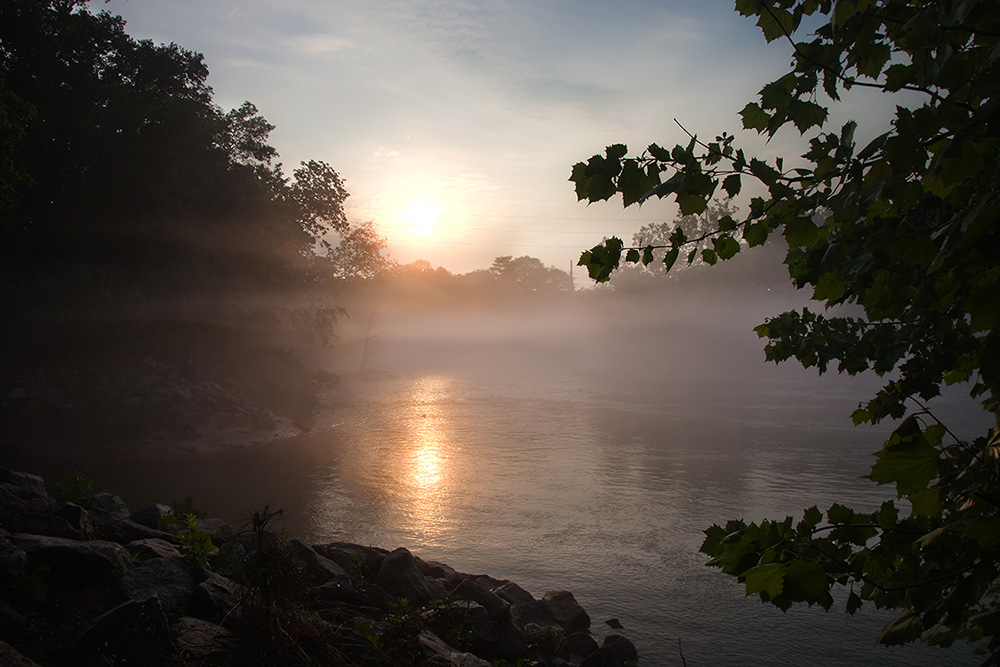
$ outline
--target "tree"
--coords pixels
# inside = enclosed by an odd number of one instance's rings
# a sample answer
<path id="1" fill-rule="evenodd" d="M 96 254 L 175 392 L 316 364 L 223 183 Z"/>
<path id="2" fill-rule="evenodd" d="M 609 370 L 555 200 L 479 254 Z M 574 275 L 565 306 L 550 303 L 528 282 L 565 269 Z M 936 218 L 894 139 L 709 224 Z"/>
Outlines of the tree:
<path id="1" fill-rule="evenodd" d="M 390 259 L 382 254 L 388 244 L 385 237 L 380 237 L 373 221 L 368 221 L 353 228 L 343 235 L 338 245 L 331 250 L 327 257 L 332 268 L 332 273 L 335 278 L 342 279 L 358 278 L 371 279 L 383 272 L 392 269 L 394 265 Z"/>
<path id="2" fill-rule="evenodd" d="M 919 640 L 944 647 L 958 640 L 988 640 L 979 647 L 1000 663 L 1000 338 L 1000 57 L 1000 4 L 974 1 L 908 2 L 901 0 L 736 0 L 737 11 L 756 20 L 767 41 L 786 40 L 793 50 L 792 70 L 764 87 L 741 112 L 743 127 L 771 137 L 790 124 L 809 139 L 801 166 L 747 156 L 726 132 L 707 142 L 695 136 L 669 150 L 654 143 L 634 158 L 619 143 L 573 167 L 571 178 L 582 201 L 606 200 L 620 192 L 626 206 L 654 197 L 674 196 L 683 215 L 702 213 L 719 187 L 730 199 L 739 195 L 748 181 L 760 190 L 742 219 L 724 215 L 709 234 L 692 239 L 681 227 L 670 232 L 663 261 L 668 270 L 679 257 L 724 260 L 780 231 L 788 247 L 785 262 L 794 286 L 812 288 L 812 297 L 827 307 L 854 303 L 863 316 L 826 315 L 808 310 L 786 312 L 757 326 L 769 361 L 796 359 L 805 366 L 854 374 L 870 369 L 886 379 L 883 387 L 852 414 L 855 423 L 903 419 L 879 452 L 868 476 L 875 483 L 895 485 L 896 497 L 874 512 L 859 512 L 836 503 L 824 513 L 812 506 L 799 518 L 709 527 L 702 549 L 716 566 L 745 582 L 747 592 L 784 609 L 796 601 L 831 607 L 833 586 L 848 586 L 847 611 L 852 613 L 867 602 L 901 611 L 878 638 L 885 645 Z M 871 88 L 898 98 L 891 127 L 859 149 L 855 144 L 856 122 L 847 122 L 838 131 L 821 131 L 832 105 L 854 88 Z M 969 383 L 970 392 L 999 425 L 971 442 L 960 440 L 926 408 L 925 402 L 955 383 Z M 601 282 L 622 262 L 652 262 L 655 246 L 628 248 L 614 237 L 583 254 L 579 263 Z M 808 36 L 800 27 L 807 22 L 817 28 Z"/>
<path id="3" fill-rule="evenodd" d="M 539 259 L 526 256 L 515 258 L 511 256 L 501 256 L 495 258 L 489 270 L 503 288 L 511 292 L 520 294 L 531 293 L 545 293 L 565 291 L 570 288 L 569 274 L 554 267 L 546 267 Z"/>

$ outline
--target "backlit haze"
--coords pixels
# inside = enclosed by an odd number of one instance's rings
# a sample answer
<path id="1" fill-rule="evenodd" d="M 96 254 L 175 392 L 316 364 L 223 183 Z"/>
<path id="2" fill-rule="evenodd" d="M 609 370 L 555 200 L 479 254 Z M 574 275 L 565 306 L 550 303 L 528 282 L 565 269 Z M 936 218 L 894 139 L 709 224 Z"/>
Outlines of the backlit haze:
<path id="1" fill-rule="evenodd" d="M 204 54 L 217 103 L 228 110 L 249 99 L 276 128 L 270 139 L 287 171 L 308 159 L 324 160 L 341 174 L 351 194 L 346 208 L 352 223 L 372 220 L 389 242 L 389 256 L 403 264 L 422 258 L 457 274 L 488 267 L 494 257 L 530 255 L 566 271 L 584 249 L 613 234 L 628 239 L 643 223 L 674 218 L 674 204 L 656 202 L 622 211 L 620 199 L 589 207 L 577 202 L 569 176 L 571 165 L 618 141 L 638 152 L 653 140 L 666 146 L 687 141 L 674 119 L 702 137 L 740 130 L 738 112 L 759 88 L 788 66 L 790 48 L 785 42 L 766 45 L 754 23 L 736 14 L 731 2 L 482 2 L 431 0 L 349 1 L 180 0 L 168 2 L 114 0 L 91 8 L 123 15 L 131 36 L 180 45 Z M 769 147 L 747 133 L 743 145 L 770 153 L 782 149 L 780 134 Z"/>

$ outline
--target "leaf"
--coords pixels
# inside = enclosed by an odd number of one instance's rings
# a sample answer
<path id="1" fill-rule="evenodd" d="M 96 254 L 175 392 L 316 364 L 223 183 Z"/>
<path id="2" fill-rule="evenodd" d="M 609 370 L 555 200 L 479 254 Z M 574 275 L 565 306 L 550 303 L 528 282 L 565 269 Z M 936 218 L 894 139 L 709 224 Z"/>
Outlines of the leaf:
<path id="1" fill-rule="evenodd" d="M 930 444 L 919 430 L 915 433 L 905 431 L 900 435 L 900 431 L 905 425 L 914 423 L 907 420 L 893 434 L 881 451 L 876 454 L 877 460 L 866 477 L 879 484 L 895 484 L 899 497 L 927 488 L 929 482 L 937 477 L 939 453 L 937 449 Z"/>
<path id="2" fill-rule="evenodd" d="M 767 130 L 771 118 L 757 103 L 748 103 L 740 113 L 743 121 L 743 128 L 750 129 L 756 130 L 761 133 Z"/>
<path id="3" fill-rule="evenodd" d="M 731 174 L 724 179 L 722 187 L 726 192 L 729 197 L 735 197 L 741 192 L 741 176 L 738 174 Z"/>
<path id="4" fill-rule="evenodd" d="M 666 253 L 663 261 L 665 266 L 665 270 L 669 271 L 677 260 L 679 253 L 679 248 L 673 248 Z"/>
<path id="5" fill-rule="evenodd" d="M 640 260 L 640 254 L 638 250 L 634 248 L 630 248 L 626 254 L 626 262 L 631 263 L 638 263 Z"/>
<path id="6" fill-rule="evenodd" d="M 756 222 L 745 225 L 743 232 L 743 237 L 750 247 L 755 247 L 763 245 L 766 241 L 768 237 L 767 229 L 760 223 Z"/>
<path id="7" fill-rule="evenodd" d="M 676 198 L 682 215 L 686 215 L 699 214 L 703 212 L 707 209 L 707 201 L 705 196 L 687 193 L 678 193 Z"/>
<path id="8" fill-rule="evenodd" d="M 923 624 L 919 616 L 911 609 L 907 609 L 900 614 L 886 625 L 878 637 L 876 642 L 886 645 L 901 645 L 918 639 L 923 631 Z"/>
<path id="9" fill-rule="evenodd" d="M 780 563 L 771 563 L 754 567 L 747 570 L 741 575 L 744 579 L 747 595 L 764 593 L 770 598 L 774 598 L 782 594 L 784 587 L 785 565 Z"/>
<path id="10" fill-rule="evenodd" d="M 863 605 L 862 599 L 851 589 L 846 602 L 846 613 L 853 616 Z"/>

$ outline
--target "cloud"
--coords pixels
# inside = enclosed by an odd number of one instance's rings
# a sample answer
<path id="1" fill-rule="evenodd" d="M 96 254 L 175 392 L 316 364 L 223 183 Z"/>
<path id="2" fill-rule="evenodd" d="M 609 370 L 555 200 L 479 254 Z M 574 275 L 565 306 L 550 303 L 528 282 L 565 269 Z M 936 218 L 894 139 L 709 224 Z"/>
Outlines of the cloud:
<path id="1" fill-rule="evenodd" d="M 294 49 L 299 52 L 311 56 L 335 54 L 356 49 L 356 45 L 350 40 L 346 38 L 334 35 L 326 34 L 318 34 L 295 37 L 292 41 Z"/>

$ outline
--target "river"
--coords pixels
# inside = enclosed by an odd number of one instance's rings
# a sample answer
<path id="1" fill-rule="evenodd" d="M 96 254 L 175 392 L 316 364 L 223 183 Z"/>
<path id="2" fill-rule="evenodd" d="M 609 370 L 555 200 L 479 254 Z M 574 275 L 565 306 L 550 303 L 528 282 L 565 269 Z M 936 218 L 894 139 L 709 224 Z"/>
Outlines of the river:
<path id="1" fill-rule="evenodd" d="M 551 589 L 570 589 L 591 614 L 598 635 L 610 631 L 603 619 L 618 618 L 647 665 L 957 665 L 977 662 L 967 648 L 881 647 L 873 642 L 888 615 L 866 609 L 852 618 L 843 612 L 844 595 L 830 612 L 798 605 L 786 613 L 745 595 L 739 582 L 707 566 L 699 550 L 705 527 L 734 518 L 783 518 L 816 503 L 823 510 L 836 501 L 862 509 L 874 509 L 893 492 L 861 478 L 889 427 L 854 428 L 849 413 L 878 385 L 873 378 L 821 377 L 797 367 L 764 365 L 757 340 L 751 337 L 708 344 L 715 352 L 692 361 L 685 350 L 606 357 L 588 341 L 528 352 L 519 341 L 472 353 L 451 340 L 421 350 L 420 363 L 403 364 L 387 343 L 380 354 L 384 373 L 348 379 L 318 416 L 314 431 L 295 439 L 212 453 L 117 458 L 92 462 L 93 475 L 135 509 L 150 502 L 181 500 L 189 494 L 199 508 L 237 523 L 268 501 L 285 509 L 285 529 L 315 542 L 346 540 L 390 548 L 405 546 L 422 558 L 443 561 L 460 570 L 512 579 L 538 596 Z M 962 402 L 941 407 L 961 415 Z M 737 359 L 754 357 L 735 372 Z M 706 330 L 693 338 L 712 339 Z"/>

